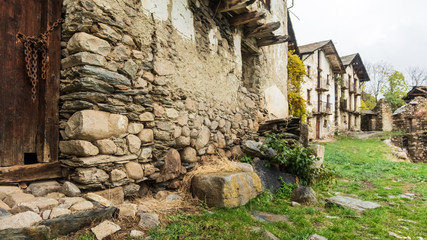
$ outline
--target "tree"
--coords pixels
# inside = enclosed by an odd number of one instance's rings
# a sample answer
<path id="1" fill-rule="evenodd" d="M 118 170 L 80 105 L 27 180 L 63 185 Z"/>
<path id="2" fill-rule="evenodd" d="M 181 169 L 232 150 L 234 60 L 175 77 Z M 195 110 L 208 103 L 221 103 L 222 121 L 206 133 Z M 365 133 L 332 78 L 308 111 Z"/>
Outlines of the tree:
<path id="1" fill-rule="evenodd" d="M 370 110 L 374 109 L 376 105 L 376 101 L 374 97 L 370 94 L 363 92 L 362 91 L 361 104 L 361 109 L 364 110 Z"/>
<path id="2" fill-rule="evenodd" d="M 427 72 L 426 70 L 419 67 L 411 67 L 407 69 L 407 72 L 409 76 L 411 79 L 411 86 L 415 87 L 418 86 L 424 86 L 427 82 Z"/>
<path id="3" fill-rule="evenodd" d="M 302 85 L 304 82 L 304 76 L 306 75 L 306 71 L 304 65 L 302 61 L 298 55 L 294 54 L 294 51 L 288 51 L 288 63 L 287 67 L 288 71 L 288 98 L 290 113 L 294 116 L 302 117 L 303 121 L 307 112 L 306 107 L 306 101 L 303 99 L 301 91 Z"/>
<path id="4" fill-rule="evenodd" d="M 392 72 L 392 67 L 388 64 L 384 62 L 377 62 L 379 63 L 371 64 L 373 63 L 368 63 L 365 65 L 368 73 L 370 77 L 370 81 L 366 82 L 365 85 L 365 91 L 373 96 L 374 96 L 376 103 L 378 100 L 378 98 L 382 92 L 385 84 L 386 84 L 389 77 Z"/>
<path id="5" fill-rule="evenodd" d="M 408 86 L 404 76 L 401 72 L 397 71 L 395 71 L 388 77 L 387 82 L 382 89 L 382 92 L 381 92 L 384 96 L 386 100 L 390 104 L 393 111 L 394 111 L 401 106 L 405 104 L 403 97 L 406 96 L 406 92 L 408 88 Z"/>

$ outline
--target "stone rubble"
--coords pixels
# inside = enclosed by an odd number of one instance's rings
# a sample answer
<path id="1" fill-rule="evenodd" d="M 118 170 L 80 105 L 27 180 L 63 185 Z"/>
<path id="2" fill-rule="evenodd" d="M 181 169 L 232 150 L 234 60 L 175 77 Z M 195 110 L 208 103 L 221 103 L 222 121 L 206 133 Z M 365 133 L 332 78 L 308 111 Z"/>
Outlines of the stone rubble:
<path id="1" fill-rule="evenodd" d="M 109 236 L 115 233 L 121 229 L 121 227 L 114 223 L 110 221 L 106 220 L 95 227 L 91 228 L 91 230 L 95 235 L 98 240 L 101 240 L 108 236 Z"/>

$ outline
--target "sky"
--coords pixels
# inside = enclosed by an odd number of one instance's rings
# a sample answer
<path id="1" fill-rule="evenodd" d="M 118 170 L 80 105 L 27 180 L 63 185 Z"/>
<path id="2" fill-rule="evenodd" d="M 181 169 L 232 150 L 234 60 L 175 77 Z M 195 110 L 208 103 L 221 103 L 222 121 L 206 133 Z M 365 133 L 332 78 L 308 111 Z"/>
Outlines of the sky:
<path id="1" fill-rule="evenodd" d="M 332 40 L 339 54 L 343 56 L 359 52 L 364 62 L 376 63 L 382 61 L 392 65 L 397 70 L 405 74 L 408 68 L 417 66 L 427 70 L 427 0 L 360 0 L 356 1 L 344 0 L 294 0 L 294 7 L 290 8 L 292 22 L 299 46 L 325 40 Z M 292 0 L 288 0 L 288 7 L 292 4 Z"/>

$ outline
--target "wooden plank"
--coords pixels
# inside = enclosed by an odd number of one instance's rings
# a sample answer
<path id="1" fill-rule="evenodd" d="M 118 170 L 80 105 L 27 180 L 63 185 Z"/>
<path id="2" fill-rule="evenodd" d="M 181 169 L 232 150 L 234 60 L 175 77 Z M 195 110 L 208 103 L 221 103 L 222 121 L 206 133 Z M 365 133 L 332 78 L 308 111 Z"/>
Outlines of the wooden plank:
<path id="1" fill-rule="evenodd" d="M 289 36 L 285 35 L 287 36 L 275 36 L 267 37 L 257 40 L 257 43 L 258 47 L 268 46 L 271 45 L 283 43 L 287 42 L 289 40 Z"/>
<path id="2" fill-rule="evenodd" d="M 260 50 L 259 49 L 256 45 L 256 43 L 252 43 L 254 42 L 250 41 L 254 39 L 249 39 L 246 38 L 242 39 L 242 50 L 247 52 L 251 54 L 258 55 L 260 54 Z"/>
<path id="3" fill-rule="evenodd" d="M 27 182 L 39 180 L 48 179 L 62 178 L 62 170 L 58 161 L 54 163 L 43 163 L 28 165 L 24 165 L 8 167 L 0 167 L 0 184 L 8 183 Z"/>
<path id="4" fill-rule="evenodd" d="M 220 13 L 225 12 L 241 9 L 246 7 L 256 1 L 253 0 L 221 0 L 216 10 L 216 12 Z"/>
<path id="5" fill-rule="evenodd" d="M 270 22 L 272 23 L 267 23 L 248 30 L 246 36 L 247 37 L 262 37 L 267 35 L 278 29 L 280 26 L 281 25 L 280 22 Z"/>
<path id="6" fill-rule="evenodd" d="M 39 114 L 40 125 L 38 131 L 37 145 L 38 149 L 38 162 L 53 162 L 58 161 L 59 124 L 59 112 L 58 108 L 59 94 L 60 70 L 61 53 L 60 44 L 61 31 L 60 26 L 51 33 L 48 39 L 48 59 L 47 78 L 42 87 L 43 91 L 40 106 L 41 111 Z M 56 0 L 44 0 L 46 8 L 44 12 L 47 13 L 42 16 L 42 20 L 43 32 L 49 26 L 61 18 L 62 1 Z"/>
<path id="7" fill-rule="evenodd" d="M 0 59 L 0 63 L 3 67 L 1 82 L 0 95 L 3 96 L 2 101 L 0 105 L 3 105 L 3 113 L 0 117 L 2 122 L 0 131 L 3 131 L 3 143 L 2 166 L 11 166 L 15 164 L 15 162 L 20 162 L 24 160 L 17 157 L 19 143 L 16 139 L 21 137 L 19 132 L 14 132 L 20 130 L 15 121 L 15 98 L 13 94 L 16 92 L 17 84 L 14 77 L 16 73 L 15 70 L 16 49 L 15 38 L 19 20 L 17 17 L 16 9 L 17 0 L 10 0 L 3 2 L 6 4 L 2 6 L 1 12 L 5 12 L 4 18 L 1 25 L 7 25 L 0 34 L 2 38 L 1 41 L 5 42 L 5 55 Z"/>
<path id="8" fill-rule="evenodd" d="M 20 145 L 18 153 L 21 159 L 24 159 L 24 153 L 36 153 L 36 141 L 38 122 L 39 104 L 40 88 L 41 82 L 38 83 L 37 90 L 37 97 L 36 102 L 32 102 L 32 86 L 29 78 L 26 73 L 24 49 L 22 42 L 18 42 L 16 51 L 15 70 L 16 72 L 15 77 L 19 87 L 14 94 L 16 101 L 15 109 L 16 113 L 15 120 L 21 130 L 20 139 L 16 139 Z M 19 5 L 22 6 L 19 10 L 19 24 L 17 31 L 29 36 L 38 36 L 41 32 L 41 26 L 42 2 L 33 0 L 19 0 Z M 38 74 L 40 77 L 40 73 L 38 70 Z"/>
<path id="9" fill-rule="evenodd" d="M 253 11 L 251 12 L 245 13 L 234 16 L 231 19 L 231 23 L 233 26 L 237 26 L 242 25 L 253 22 L 255 22 L 266 17 L 265 13 L 262 13 L 257 11 Z"/>
<path id="10" fill-rule="evenodd" d="M 4 166 L 5 164 L 4 160 L 5 158 L 4 137 L 5 136 L 4 132 L 5 126 L 4 116 L 6 112 L 5 101 L 6 96 L 5 96 L 0 89 L 0 166 Z M 2 60 L 6 58 L 6 54 L 7 46 L 5 36 L 6 31 L 8 24 L 4 24 L 0 24 L 0 85 L 2 90 L 5 86 L 3 81 L 5 72 L 5 65 Z M 5 23 L 7 18 L 7 12 L 8 6 L 5 1 L 0 1 L 0 22 Z"/>

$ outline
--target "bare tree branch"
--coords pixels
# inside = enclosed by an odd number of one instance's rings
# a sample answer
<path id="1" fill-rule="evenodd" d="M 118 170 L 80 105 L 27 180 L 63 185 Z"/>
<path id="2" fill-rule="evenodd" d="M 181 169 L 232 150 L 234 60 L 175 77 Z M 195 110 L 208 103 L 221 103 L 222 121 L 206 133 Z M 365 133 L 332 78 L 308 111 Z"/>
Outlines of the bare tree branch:
<path id="1" fill-rule="evenodd" d="M 420 86 L 424 86 L 427 82 L 427 72 L 426 70 L 419 67 L 411 67 L 407 69 L 407 72 L 411 79 L 411 84 L 413 87 Z"/>
<path id="2" fill-rule="evenodd" d="M 378 98 L 383 91 L 389 77 L 393 70 L 393 67 L 385 62 L 379 62 L 377 63 L 366 63 L 365 65 L 368 73 L 370 77 L 370 81 L 366 82 L 366 87 L 365 88 L 366 92 L 374 96 L 377 102 Z"/>

